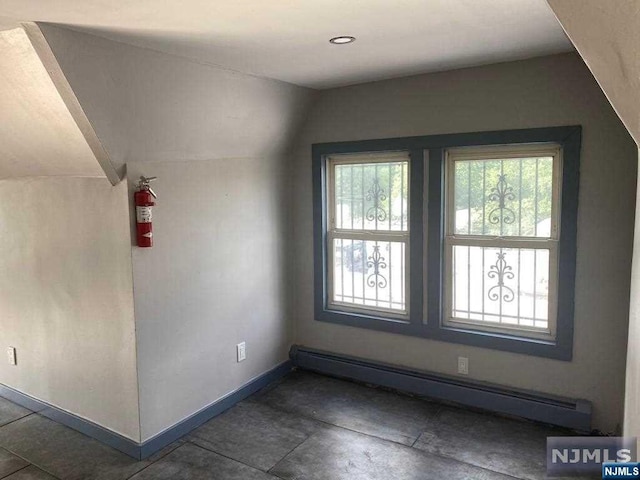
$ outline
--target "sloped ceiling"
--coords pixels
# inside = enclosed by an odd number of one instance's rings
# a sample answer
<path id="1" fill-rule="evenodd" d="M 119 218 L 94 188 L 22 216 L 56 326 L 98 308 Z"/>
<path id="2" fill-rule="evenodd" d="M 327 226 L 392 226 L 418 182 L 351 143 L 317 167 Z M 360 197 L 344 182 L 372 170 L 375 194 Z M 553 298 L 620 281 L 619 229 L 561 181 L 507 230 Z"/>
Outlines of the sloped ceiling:
<path id="1" fill-rule="evenodd" d="M 16 20 L 53 23 L 129 44 L 183 56 L 201 62 L 245 73 L 272 78 L 311 88 L 326 88 L 413 74 L 507 61 L 569 51 L 573 48 L 544 0 L 327 0 L 305 1 L 281 0 L 194 0 L 168 1 L 146 0 L 125 1 L 110 0 L 1 0 L 0 16 Z M 327 40 L 338 35 L 352 35 L 358 38 L 354 44 L 341 46 L 331 45 Z"/>
<path id="2" fill-rule="evenodd" d="M 109 154 L 112 163 L 119 171 L 129 162 L 163 161 L 191 161 L 230 158 L 261 158 L 280 155 L 287 150 L 316 92 L 284 82 L 252 76 L 206 65 L 177 56 L 149 50 L 50 25 L 41 25 L 42 31 L 69 83 Z"/>
<path id="3" fill-rule="evenodd" d="M 0 32 L 0 128 L 0 178 L 35 176 L 68 176 L 101 177 L 108 176 L 102 168 L 85 136 L 91 128 L 86 125 L 81 128 L 77 123 L 24 29 L 19 28 Z M 112 183 L 117 179 L 111 174 Z M 53 71 L 55 65 L 49 65 Z"/>
<path id="4" fill-rule="evenodd" d="M 613 1 L 591 0 L 547 0 L 571 40 L 598 82 L 619 116 L 638 145 L 640 145 L 640 3 L 636 0 L 617 0 Z"/>

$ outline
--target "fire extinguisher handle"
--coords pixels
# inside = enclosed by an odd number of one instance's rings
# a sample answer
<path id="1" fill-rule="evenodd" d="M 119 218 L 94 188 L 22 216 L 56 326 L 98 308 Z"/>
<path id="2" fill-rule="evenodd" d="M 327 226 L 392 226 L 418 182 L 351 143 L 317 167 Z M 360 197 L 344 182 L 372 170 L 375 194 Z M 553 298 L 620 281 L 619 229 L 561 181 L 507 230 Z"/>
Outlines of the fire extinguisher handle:
<path id="1" fill-rule="evenodd" d="M 141 189 L 148 190 L 154 198 L 158 198 L 155 192 L 150 188 L 150 182 L 155 180 L 158 178 L 156 177 L 148 177 L 140 176 L 140 178 L 138 184 L 138 188 Z"/>

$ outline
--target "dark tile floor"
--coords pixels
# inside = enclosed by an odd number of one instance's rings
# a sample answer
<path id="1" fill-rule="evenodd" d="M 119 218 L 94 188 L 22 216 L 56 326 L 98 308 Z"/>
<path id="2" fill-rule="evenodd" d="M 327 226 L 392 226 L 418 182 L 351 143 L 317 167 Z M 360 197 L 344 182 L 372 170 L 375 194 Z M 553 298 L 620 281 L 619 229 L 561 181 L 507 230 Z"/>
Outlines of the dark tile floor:
<path id="1" fill-rule="evenodd" d="M 96 441 L 0 398 L 0 479 L 17 480 L 125 480 L 201 480 L 348 480 L 448 480 L 465 479 L 472 480 L 545 479 L 545 437 L 567 434 L 562 430 L 455 408 L 386 391 L 305 372 L 294 372 L 282 380 L 270 386 L 202 426 L 184 438 L 145 461 L 137 461 Z"/>

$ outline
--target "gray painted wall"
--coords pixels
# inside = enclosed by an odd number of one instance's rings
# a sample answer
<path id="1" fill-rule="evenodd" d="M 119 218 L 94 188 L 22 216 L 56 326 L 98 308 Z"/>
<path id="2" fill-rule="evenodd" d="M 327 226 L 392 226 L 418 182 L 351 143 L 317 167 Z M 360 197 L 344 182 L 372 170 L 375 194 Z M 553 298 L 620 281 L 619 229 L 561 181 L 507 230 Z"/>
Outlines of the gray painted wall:
<path id="1" fill-rule="evenodd" d="M 135 180 L 141 174 L 160 177 L 154 187 L 159 196 L 154 215 L 154 247 L 150 249 L 133 248 L 133 260 L 142 432 L 143 441 L 244 385 L 252 379 L 287 359 L 288 347 L 292 344 L 291 327 L 286 310 L 288 285 L 285 273 L 288 259 L 282 239 L 287 237 L 286 193 L 289 187 L 282 157 L 252 159 L 237 159 L 191 162 L 132 163 L 128 166 L 130 179 Z M 236 363 L 236 344 L 246 341 L 247 360 Z"/>
<path id="2" fill-rule="evenodd" d="M 205 65 L 176 56 L 136 47 L 45 24 L 39 24 L 75 93 L 116 167 L 121 169 L 124 163 L 143 161 L 178 161 L 260 157 L 276 155 L 287 149 L 308 101 L 311 90 L 278 81 L 256 77 Z"/>
<path id="3" fill-rule="evenodd" d="M 125 162 L 130 186 L 141 174 L 159 177 L 155 187 L 160 197 L 154 213 L 155 247 L 146 250 L 132 247 L 142 442 L 152 437 L 236 389 L 285 360 L 292 337 L 289 310 L 286 245 L 289 235 L 289 174 L 284 170 L 290 156 L 285 153 L 313 95 L 308 89 L 207 66 L 173 56 L 47 25 L 42 29 L 98 136 L 120 168 Z M 247 361 L 236 363 L 236 343 L 247 342 Z"/>
<path id="4" fill-rule="evenodd" d="M 631 257 L 632 247 L 637 151 L 631 139 L 587 69 L 576 54 L 566 54 L 536 59 L 372 83 L 322 92 L 298 140 L 293 158 L 294 300 L 295 342 L 312 347 L 432 371 L 455 374 L 459 355 L 470 359 L 470 377 L 500 384 L 590 400 L 594 403 L 594 427 L 608 432 L 616 430 L 622 423 Z M 311 143 L 445 133 L 571 125 L 583 125 L 578 242 L 574 358 L 571 363 L 316 322 L 313 315 L 313 283 L 311 157 Z"/>
<path id="5" fill-rule="evenodd" d="M 0 360 L 0 382 L 121 434 L 137 442 L 140 438 L 133 301 L 128 209 L 125 182 L 113 188 L 107 179 L 41 178 L 0 180 L 0 346 L 17 348 L 18 365 L 11 366 Z"/>

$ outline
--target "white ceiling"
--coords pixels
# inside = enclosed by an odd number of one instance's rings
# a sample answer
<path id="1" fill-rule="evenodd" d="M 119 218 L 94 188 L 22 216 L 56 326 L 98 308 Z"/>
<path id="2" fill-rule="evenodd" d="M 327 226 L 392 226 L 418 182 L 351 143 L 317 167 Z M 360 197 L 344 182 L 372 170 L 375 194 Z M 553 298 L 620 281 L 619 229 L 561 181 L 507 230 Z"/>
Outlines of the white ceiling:
<path id="1" fill-rule="evenodd" d="M 545 0 L 164 0 L 54 0 L 1 0 L 0 5 L 0 27 L 15 25 L 14 21 L 38 21 L 62 24 L 119 41 L 188 57 L 198 61 L 256 75 L 269 77 L 313 88 L 324 88 L 426 72 L 519 59 L 567 51 L 573 49 Z M 328 44 L 328 39 L 338 35 L 351 35 L 358 38 L 354 44 L 339 46 Z"/>
<path id="2" fill-rule="evenodd" d="M 104 177 L 104 173 L 83 135 L 64 102 L 24 30 L 15 29 L 0 32 L 0 117 L 0 179 L 11 177 L 58 175 L 73 176 Z"/>

